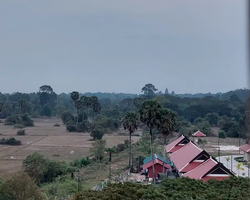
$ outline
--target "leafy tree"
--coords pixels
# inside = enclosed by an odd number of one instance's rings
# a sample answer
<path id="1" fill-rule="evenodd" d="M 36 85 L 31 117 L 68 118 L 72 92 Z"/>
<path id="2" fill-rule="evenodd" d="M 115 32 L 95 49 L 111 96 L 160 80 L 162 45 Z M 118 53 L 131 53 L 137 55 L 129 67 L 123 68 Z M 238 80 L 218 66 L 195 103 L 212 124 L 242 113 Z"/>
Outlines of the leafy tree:
<path id="1" fill-rule="evenodd" d="M 214 113 L 216 112 L 212 113 L 209 113 L 205 116 L 205 120 L 209 122 L 211 126 L 218 126 L 218 123 L 219 117 L 218 113 Z"/>
<path id="2" fill-rule="evenodd" d="M 154 96 L 156 91 L 158 91 L 158 89 L 156 89 L 154 85 L 150 83 L 146 84 L 142 89 L 142 91 L 146 97 L 153 97 Z"/>
<path id="3" fill-rule="evenodd" d="M 47 85 L 44 85 L 39 88 L 39 96 L 41 112 L 40 114 L 46 116 L 51 116 L 52 112 L 52 110 L 55 106 L 55 104 L 57 97 L 56 93 L 53 90 L 51 86 Z"/>
<path id="4" fill-rule="evenodd" d="M 220 130 L 218 134 L 218 137 L 222 139 L 225 139 L 226 138 L 226 134 L 225 131 L 221 130 Z"/>
<path id="5" fill-rule="evenodd" d="M 105 151 L 106 147 L 106 141 L 104 140 L 99 140 L 95 141 L 93 144 L 92 142 L 92 146 L 90 150 L 90 151 L 95 157 L 95 159 L 100 161 L 101 162 L 104 156 Z"/>
<path id="6" fill-rule="evenodd" d="M 152 131 L 156 126 L 157 128 L 157 116 L 158 112 L 161 107 L 156 101 L 152 100 L 147 100 L 149 101 L 145 101 L 142 105 L 139 112 L 140 114 L 140 121 L 146 125 L 149 129 L 150 133 L 150 141 L 151 151 L 153 166 L 153 178 L 155 178 L 154 162 L 153 157 L 153 147 L 152 142 L 153 144 L 152 138 L 153 140 L 153 135 Z"/>
<path id="7" fill-rule="evenodd" d="M 92 130 L 90 136 L 95 140 L 101 140 L 104 135 L 104 130 L 100 128 L 98 129 L 96 129 Z"/>
<path id="8" fill-rule="evenodd" d="M 74 102 L 75 107 L 77 111 L 77 117 L 76 120 L 78 124 L 78 117 L 79 113 L 78 112 L 79 110 L 82 106 L 80 101 L 79 100 L 79 92 L 75 91 L 73 91 L 70 95 L 71 98 Z"/>
<path id="9" fill-rule="evenodd" d="M 45 200 L 47 199 L 35 183 L 29 176 L 28 174 L 21 172 L 17 172 L 10 178 L 1 185 L 1 194 L 4 194 L 5 197 L 2 199 L 7 200 Z"/>
<path id="10" fill-rule="evenodd" d="M 158 110 L 157 115 L 157 127 L 158 129 L 162 134 L 164 138 L 164 159 L 166 156 L 165 157 L 166 152 L 166 148 L 165 148 L 167 144 L 167 136 L 171 134 L 174 130 L 177 122 L 176 123 L 177 117 L 177 113 L 174 112 L 168 109 L 162 108 Z"/>
<path id="11" fill-rule="evenodd" d="M 132 133 L 136 131 L 138 127 L 139 123 L 139 117 L 137 113 L 133 112 L 128 112 L 124 117 L 121 122 L 123 126 L 124 129 L 129 131 L 129 168 L 130 172 L 132 170 L 131 165 L 131 143 L 132 143 L 131 139 Z"/>

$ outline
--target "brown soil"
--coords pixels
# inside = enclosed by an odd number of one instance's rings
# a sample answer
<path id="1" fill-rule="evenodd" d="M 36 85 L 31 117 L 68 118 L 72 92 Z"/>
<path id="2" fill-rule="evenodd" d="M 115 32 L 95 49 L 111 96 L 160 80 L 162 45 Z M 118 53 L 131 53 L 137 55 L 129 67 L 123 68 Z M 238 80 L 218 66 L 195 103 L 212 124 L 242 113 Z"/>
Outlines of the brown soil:
<path id="1" fill-rule="evenodd" d="M 0 177 L 5 178 L 11 174 L 21 169 L 23 159 L 35 152 L 38 152 L 48 157 L 53 159 L 60 160 L 71 161 L 77 158 L 81 158 L 87 156 L 92 143 L 91 138 L 88 133 L 71 133 L 67 132 L 65 127 L 59 119 L 52 118 L 50 119 L 34 119 L 35 127 L 25 128 L 27 134 L 23 136 L 17 136 L 16 133 L 18 129 L 14 129 L 13 126 L 6 126 L 2 123 L 0 123 L 0 139 L 3 138 L 13 137 L 19 140 L 21 140 L 22 144 L 21 146 L 10 146 L 0 145 Z M 107 142 L 107 147 L 111 147 L 119 143 L 123 143 L 129 137 L 125 136 L 118 136 L 116 132 L 115 134 L 108 134 L 103 137 Z M 138 141 L 139 137 L 135 136 L 131 138 L 134 141 Z M 54 127 L 54 123 L 59 123 L 61 127 Z M 74 150 L 74 155 L 69 153 Z"/>

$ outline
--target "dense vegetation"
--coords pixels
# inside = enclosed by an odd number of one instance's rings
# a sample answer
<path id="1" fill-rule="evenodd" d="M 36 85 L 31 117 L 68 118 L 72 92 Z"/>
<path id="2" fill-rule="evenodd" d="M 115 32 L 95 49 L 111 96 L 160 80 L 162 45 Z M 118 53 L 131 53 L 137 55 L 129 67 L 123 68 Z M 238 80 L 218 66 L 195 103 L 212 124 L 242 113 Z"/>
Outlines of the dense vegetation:
<path id="1" fill-rule="evenodd" d="M 69 94 L 56 94 L 51 86 L 45 85 L 40 87 L 37 93 L 24 94 L 24 93 L 0 94 L 0 118 L 5 118 L 5 125 L 18 128 L 17 135 L 25 135 L 25 130 L 21 128 L 35 125 L 31 118 L 56 116 L 61 118 L 68 132 L 89 132 L 94 141 L 90 150 L 90 158 L 79 158 L 71 163 L 49 159 L 37 153 L 29 156 L 23 161 L 23 169 L 24 173 L 16 174 L 8 180 L 0 185 L 0 199 L 13 200 L 46 199 L 37 186 L 42 187 L 50 199 L 64 199 L 78 192 L 74 200 L 95 199 L 128 199 L 152 199 L 187 200 L 195 199 L 199 200 L 226 199 L 248 199 L 249 180 L 232 178 L 221 182 L 211 181 L 204 183 L 200 181 L 187 179 L 165 180 L 160 185 L 147 186 L 139 184 L 127 183 L 123 185 L 119 184 L 109 185 L 103 192 L 84 191 L 84 184 L 79 184 L 79 177 L 75 176 L 83 168 L 89 167 L 96 170 L 102 170 L 112 159 L 112 155 L 118 158 L 129 154 L 128 165 L 126 169 L 133 170 L 135 160 L 137 165 L 141 163 L 144 156 L 154 153 L 163 154 L 158 144 L 166 145 L 168 136 L 174 131 L 190 136 L 193 132 L 200 130 L 211 137 L 214 133 L 211 128 L 216 127 L 220 130 L 218 134 L 219 138 L 232 137 L 247 138 L 246 113 L 246 107 L 249 90 L 238 90 L 223 94 L 191 95 L 177 95 L 173 92 L 169 94 L 166 88 L 165 94 L 158 91 L 153 84 L 146 84 L 142 89 L 143 95 L 124 94 L 92 93 L 82 94 L 76 91 Z M 128 140 L 111 148 L 106 149 L 106 141 L 102 139 L 104 135 L 116 131 L 122 127 L 129 132 Z M 138 143 L 132 144 L 131 137 L 139 127 L 143 132 Z M 20 141 L 13 138 L 3 139 L 0 142 L 5 145 L 21 145 Z M 18 189 L 18 184 L 27 184 L 28 188 L 22 187 Z M 137 158 L 132 158 L 132 152 L 137 154 Z M 25 190 L 22 194 L 21 189 Z"/>
<path id="2" fill-rule="evenodd" d="M 111 184 L 103 191 L 98 192 L 96 191 L 85 191 L 76 195 L 75 200 L 138 200 L 216 200 L 243 200 L 250 199 L 250 192 L 249 194 L 250 183 L 249 179 L 239 178 L 231 178 L 227 180 L 221 181 L 210 180 L 205 183 L 200 180 L 194 180 L 186 178 L 180 178 L 178 179 L 172 179 L 164 180 L 161 184 L 157 186 L 136 184 L 137 183 Z"/>
<path id="3" fill-rule="evenodd" d="M 93 131 L 93 136 L 98 134 L 98 139 L 104 133 L 117 130 L 121 126 L 119 122 L 128 111 L 137 111 L 144 100 L 153 99 L 157 101 L 163 108 L 167 108 L 175 111 L 178 115 L 177 125 L 175 131 L 188 135 L 199 129 L 208 135 L 213 135 L 211 127 L 218 127 L 225 132 L 227 137 L 246 137 L 246 128 L 245 119 L 246 105 L 249 91 L 245 89 L 236 90 L 225 93 L 197 95 L 177 95 L 170 93 L 166 90 L 164 94 L 160 92 L 156 93 L 157 89 L 151 84 L 146 84 L 142 89 L 143 95 L 96 93 L 88 93 L 82 94 L 75 91 L 69 94 L 56 94 L 51 86 L 45 85 L 40 87 L 38 92 L 27 94 L 23 93 L 5 94 L 0 93 L 0 118 L 7 118 L 4 124 L 9 125 L 16 124 L 16 127 L 22 128 L 26 126 L 33 126 L 33 121 L 27 118 L 29 117 L 49 116 L 59 116 L 67 126 L 67 131 L 89 132 Z"/>

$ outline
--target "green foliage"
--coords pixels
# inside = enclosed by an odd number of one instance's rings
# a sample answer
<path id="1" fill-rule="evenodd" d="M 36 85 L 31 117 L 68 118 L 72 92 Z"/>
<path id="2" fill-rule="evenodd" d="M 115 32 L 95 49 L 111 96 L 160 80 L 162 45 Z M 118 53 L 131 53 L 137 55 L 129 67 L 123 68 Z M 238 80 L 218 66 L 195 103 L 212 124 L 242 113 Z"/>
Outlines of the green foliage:
<path id="1" fill-rule="evenodd" d="M 21 172 L 20 172 L 15 173 L 15 174 L 2 184 L 0 186 L 0 200 L 46 200 L 45 196 L 31 178 L 25 173 Z"/>
<path id="2" fill-rule="evenodd" d="M 221 130 L 220 130 L 218 134 L 218 137 L 224 139 L 226 138 L 226 134 L 225 131 Z"/>
<path id="3" fill-rule="evenodd" d="M 103 129 L 94 129 L 93 131 L 92 129 L 90 136 L 95 140 L 101 140 L 105 133 Z"/>
<path id="4" fill-rule="evenodd" d="M 33 120 L 30 119 L 27 114 L 25 114 L 20 116 L 16 115 L 13 115 L 9 117 L 5 120 L 5 125 L 14 125 L 18 124 L 19 127 L 20 125 L 24 127 L 30 127 L 34 126 Z"/>
<path id="5" fill-rule="evenodd" d="M 88 165 L 91 164 L 91 163 L 88 157 L 86 158 L 78 159 L 74 160 L 71 164 L 70 162 L 70 165 L 77 168 L 80 168 Z"/>
<path id="6" fill-rule="evenodd" d="M 250 199 L 250 195 L 249 191 L 250 183 L 249 179 L 245 178 L 232 178 L 221 181 L 210 180 L 206 182 L 199 180 L 184 178 L 179 178 L 177 179 L 166 179 L 162 181 L 160 185 L 156 186 L 152 185 L 145 185 L 127 182 L 123 184 L 111 184 L 107 186 L 104 190 L 99 192 L 90 190 L 79 193 L 75 196 L 74 200 L 90 200 L 94 199 L 103 200 L 195 200 L 223 200 L 227 199 L 234 200 L 241 200 Z"/>
<path id="7" fill-rule="evenodd" d="M 16 129 L 21 129 L 26 127 L 21 124 L 15 124 L 14 127 Z"/>
<path id="8" fill-rule="evenodd" d="M 74 116 L 69 112 L 64 112 L 61 116 L 61 118 L 64 124 L 68 124 L 70 121 L 74 121 Z"/>
<path id="9" fill-rule="evenodd" d="M 55 161 L 51 160 L 36 152 L 34 154 L 30 155 L 25 159 L 24 158 L 23 163 L 24 171 L 27 173 L 33 178 L 35 179 L 38 184 L 43 183 L 54 181 L 56 177 L 72 172 L 73 172 L 77 169 L 65 162 L 59 161 Z"/>
<path id="10" fill-rule="evenodd" d="M 18 130 L 17 133 L 17 135 L 25 135 L 25 130 L 21 129 L 23 130 Z"/>
<path id="11" fill-rule="evenodd" d="M 92 148 L 91 146 L 90 152 L 92 153 L 96 160 L 100 161 L 100 163 L 103 159 L 106 147 L 106 141 L 104 140 L 98 140 L 93 143 L 92 144 Z"/>
<path id="12" fill-rule="evenodd" d="M 21 145 L 21 141 L 20 140 L 16 140 L 16 139 L 12 137 L 7 139 L 5 138 L 0 139 L 0 144 L 3 145 L 7 145 L 16 146 Z"/>

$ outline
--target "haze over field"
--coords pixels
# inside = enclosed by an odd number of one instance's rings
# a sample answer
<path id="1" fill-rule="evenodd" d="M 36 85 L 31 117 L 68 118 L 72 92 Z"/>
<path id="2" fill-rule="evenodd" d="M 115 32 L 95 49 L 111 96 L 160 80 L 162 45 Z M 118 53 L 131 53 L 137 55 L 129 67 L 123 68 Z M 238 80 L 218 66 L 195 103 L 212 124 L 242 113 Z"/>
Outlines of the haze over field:
<path id="1" fill-rule="evenodd" d="M 52 85 L 56 93 L 76 91 L 83 92 L 121 92 L 139 93 L 142 85 L 151 81 L 160 90 L 164 91 L 166 87 L 178 93 L 217 92 L 223 92 L 238 88 L 247 87 L 246 66 L 246 1 L 224 0 L 207 0 L 202 2 L 198 0 L 180 1 L 160 0 L 156 1 L 142 0 L 132 1 L 102 0 L 92 1 L 68 0 L 52 1 L 48 0 L 40 1 L 18 1 L 2 0 L 0 8 L 1 39 L 0 54 L 0 92 L 26 92 L 37 91 L 38 87 L 44 84 Z"/>

